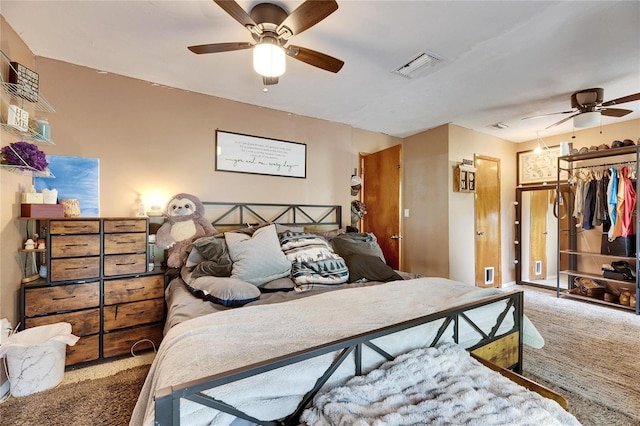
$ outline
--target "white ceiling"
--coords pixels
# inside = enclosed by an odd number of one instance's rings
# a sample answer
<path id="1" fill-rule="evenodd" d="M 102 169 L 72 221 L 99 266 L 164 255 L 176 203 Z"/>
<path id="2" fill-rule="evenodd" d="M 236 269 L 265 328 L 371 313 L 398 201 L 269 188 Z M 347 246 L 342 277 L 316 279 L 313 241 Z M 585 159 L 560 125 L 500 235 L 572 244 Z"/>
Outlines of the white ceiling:
<path id="1" fill-rule="evenodd" d="M 543 129 L 567 115 L 521 121 L 524 116 L 570 110 L 570 95 L 581 89 L 604 87 L 604 101 L 640 92 L 640 1 L 338 1 L 339 9 L 320 23 L 291 39 L 290 43 L 316 50 L 343 60 L 346 64 L 337 75 L 288 58 L 286 74 L 264 94 L 261 78 L 253 71 L 251 50 L 201 55 L 192 54 L 186 47 L 191 45 L 226 42 L 253 42 L 249 32 L 211 0 L 191 1 L 56 1 L 0 0 L 0 12 L 35 54 L 164 85 L 298 114 L 343 123 L 362 129 L 403 137 L 450 122 L 463 127 L 517 142 L 573 131 L 572 120 L 549 130 Z M 411 79 L 390 73 L 425 49 L 440 55 L 445 61 Z M 635 112 L 622 118 L 602 117 L 602 125 L 640 117 L 640 101 L 620 105 Z M 291 13 L 302 1 L 272 1 Z M 511 126 L 503 131 L 486 127 L 499 121 Z M 247 11 L 260 1 L 237 1 Z"/>

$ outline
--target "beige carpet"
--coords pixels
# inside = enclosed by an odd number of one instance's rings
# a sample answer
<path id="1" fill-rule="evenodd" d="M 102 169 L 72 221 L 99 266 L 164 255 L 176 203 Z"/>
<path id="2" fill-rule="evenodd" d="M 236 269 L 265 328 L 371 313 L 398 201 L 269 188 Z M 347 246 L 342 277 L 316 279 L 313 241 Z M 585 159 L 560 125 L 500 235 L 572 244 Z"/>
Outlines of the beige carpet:
<path id="1" fill-rule="evenodd" d="M 631 312 L 573 300 L 555 297 L 555 291 L 540 290 L 529 287 L 519 287 L 525 289 L 525 313 L 533 322 L 545 339 L 545 346 L 538 350 L 525 346 L 523 357 L 525 374 L 549 385 L 565 395 L 571 406 L 571 410 L 584 425 L 640 425 L 640 317 Z"/>

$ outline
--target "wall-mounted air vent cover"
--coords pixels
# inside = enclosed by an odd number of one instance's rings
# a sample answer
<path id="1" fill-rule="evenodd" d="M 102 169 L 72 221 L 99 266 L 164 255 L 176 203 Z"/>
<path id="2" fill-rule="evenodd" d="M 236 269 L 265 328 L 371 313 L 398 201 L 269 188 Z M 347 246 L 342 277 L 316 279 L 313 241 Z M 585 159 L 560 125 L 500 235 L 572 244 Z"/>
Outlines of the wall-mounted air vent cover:
<path id="1" fill-rule="evenodd" d="M 398 67 L 391 72 L 407 78 L 412 78 L 426 69 L 434 66 L 443 61 L 444 59 L 432 52 L 426 51 L 418 54 L 408 62 Z"/>

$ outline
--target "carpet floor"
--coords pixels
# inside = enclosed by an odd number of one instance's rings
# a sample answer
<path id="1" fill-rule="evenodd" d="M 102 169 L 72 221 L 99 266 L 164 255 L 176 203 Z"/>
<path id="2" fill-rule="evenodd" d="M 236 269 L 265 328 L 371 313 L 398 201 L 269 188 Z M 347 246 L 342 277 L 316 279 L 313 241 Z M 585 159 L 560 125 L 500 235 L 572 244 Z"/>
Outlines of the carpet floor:
<path id="1" fill-rule="evenodd" d="M 541 350 L 525 346 L 523 355 L 525 375 L 563 394 L 570 404 L 570 410 L 585 426 L 616 425 L 640 425 L 640 364 L 637 357 L 640 352 L 640 318 L 629 311 L 624 311 L 563 298 L 557 298 L 555 292 L 524 287 L 525 293 L 525 312 L 545 339 L 545 345 Z"/>
<path id="2" fill-rule="evenodd" d="M 150 366 L 144 365 L 121 371 L 111 376 L 74 383 L 64 384 L 52 389 L 19 398 L 13 397 L 0 405 L 0 425 L 41 426 L 55 425 L 76 426 L 92 426 L 96 425 L 123 426 L 129 424 L 130 417 Z"/>

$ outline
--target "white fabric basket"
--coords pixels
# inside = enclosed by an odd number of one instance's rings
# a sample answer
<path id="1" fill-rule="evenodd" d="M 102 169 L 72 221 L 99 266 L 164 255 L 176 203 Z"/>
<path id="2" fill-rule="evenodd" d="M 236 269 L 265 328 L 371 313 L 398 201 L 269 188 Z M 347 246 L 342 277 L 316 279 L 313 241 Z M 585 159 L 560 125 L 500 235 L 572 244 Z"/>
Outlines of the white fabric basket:
<path id="1" fill-rule="evenodd" d="M 10 382 L 11 395 L 17 397 L 25 396 L 54 387 L 62 381 L 64 374 L 66 350 L 66 345 L 75 345 L 79 338 L 71 333 L 71 324 L 64 322 L 30 328 L 10 336 L 0 347 L 0 357 L 5 357 L 8 368 L 7 374 Z"/>

